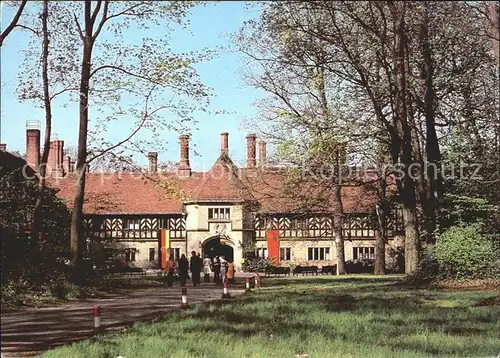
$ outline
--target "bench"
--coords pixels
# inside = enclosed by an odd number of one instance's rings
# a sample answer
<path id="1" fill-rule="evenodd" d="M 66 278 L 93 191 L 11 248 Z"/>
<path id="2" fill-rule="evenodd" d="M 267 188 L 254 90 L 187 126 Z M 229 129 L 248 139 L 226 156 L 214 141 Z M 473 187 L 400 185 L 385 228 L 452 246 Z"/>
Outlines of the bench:
<path id="1" fill-rule="evenodd" d="M 318 275 L 318 266 L 301 266 L 299 265 L 295 267 L 293 271 L 293 275 L 299 275 L 301 272 L 303 276 L 306 275 L 310 274 L 313 275 Z"/>
<path id="2" fill-rule="evenodd" d="M 122 269 L 117 269 L 112 271 L 111 273 L 113 276 L 115 275 L 126 276 L 124 275 L 137 276 L 146 276 L 146 272 L 144 269 L 140 268 L 120 268 Z"/>
<path id="3" fill-rule="evenodd" d="M 330 274 L 335 275 L 336 273 L 336 265 L 329 265 L 325 266 L 322 266 L 321 270 L 321 274 Z"/>
<path id="4" fill-rule="evenodd" d="M 284 275 L 285 276 L 290 275 L 290 267 L 275 266 L 271 266 L 271 267 L 266 268 L 265 273 L 266 276 L 270 276 L 274 274 L 274 276 Z"/>

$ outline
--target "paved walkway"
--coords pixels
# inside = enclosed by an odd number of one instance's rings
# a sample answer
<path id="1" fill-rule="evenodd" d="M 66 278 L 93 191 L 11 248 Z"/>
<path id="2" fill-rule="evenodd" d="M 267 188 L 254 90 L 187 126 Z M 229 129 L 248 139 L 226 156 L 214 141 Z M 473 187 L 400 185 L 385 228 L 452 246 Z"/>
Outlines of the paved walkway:
<path id="1" fill-rule="evenodd" d="M 96 304 L 101 305 L 101 326 L 107 330 L 114 330 L 126 327 L 137 321 L 147 321 L 161 313 L 180 307 L 181 301 L 181 288 L 177 285 L 171 288 L 157 288 L 137 291 L 124 295 L 101 299 L 93 299 L 43 308 L 27 308 L 1 314 L 1 352 L 3 358 L 32 356 L 39 352 L 87 338 L 92 335 L 93 322 L 92 307 Z M 187 285 L 188 303 L 191 304 L 221 299 L 222 287 L 210 283 L 195 287 Z M 230 294 L 235 295 L 243 293 L 243 289 L 230 288 Z"/>

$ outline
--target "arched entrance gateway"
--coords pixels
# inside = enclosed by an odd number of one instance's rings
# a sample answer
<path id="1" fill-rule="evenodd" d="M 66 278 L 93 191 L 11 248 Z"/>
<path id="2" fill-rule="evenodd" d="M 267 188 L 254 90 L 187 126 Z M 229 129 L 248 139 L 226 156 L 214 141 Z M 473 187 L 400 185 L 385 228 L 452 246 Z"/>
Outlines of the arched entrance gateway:
<path id="1" fill-rule="evenodd" d="M 230 261 L 234 261 L 234 252 L 233 245 L 232 241 L 227 238 L 220 236 L 215 236 L 205 240 L 202 246 L 203 256 L 207 255 L 211 259 L 216 256 L 224 256 L 226 260 Z"/>

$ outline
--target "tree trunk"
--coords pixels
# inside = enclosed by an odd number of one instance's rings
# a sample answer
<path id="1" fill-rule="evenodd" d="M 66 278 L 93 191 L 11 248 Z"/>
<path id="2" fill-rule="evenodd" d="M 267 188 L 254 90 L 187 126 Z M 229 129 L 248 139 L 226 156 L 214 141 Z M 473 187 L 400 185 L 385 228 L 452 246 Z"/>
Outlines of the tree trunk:
<path id="1" fill-rule="evenodd" d="M 337 205 L 338 199 L 334 199 L 334 213 L 333 217 L 334 223 L 334 230 L 336 247 L 337 263 L 337 274 L 342 275 L 346 273 L 345 268 L 345 255 L 344 246 L 343 229 L 344 217 L 343 213 L 338 211 L 340 206 L 341 205 Z"/>
<path id="2" fill-rule="evenodd" d="M 342 177 L 341 168 L 343 163 L 341 143 L 338 143 L 334 149 L 335 177 L 333 181 L 333 188 L 334 192 L 333 201 L 333 226 L 335 237 L 337 260 L 337 275 L 342 275 L 346 273 L 345 268 L 345 257 L 343 231 L 345 217 L 344 216 L 341 192 Z M 321 58 L 319 59 L 320 66 L 317 66 L 318 82 L 318 89 L 321 109 L 324 117 L 327 121 L 329 118 L 329 113 L 324 74 L 324 70 L 321 65 L 325 59 Z"/>
<path id="3" fill-rule="evenodd" d="M 416 213 L 415 185 L 410 175 L 410 166 L 413 162 L 411 129 L 408 124 L 407 95 L 405 60 L 406 53 L 405 36 L 405 20 L 406 2 L 392 3 L 391 4 L 395 18 L 395 33 L 396 35 L 394 48 L 396 64 L 395 69 L 396 85 L 396 107 L 395 120 L 401 142 L 400 153 L 401 161 L 404 167 L 404 175 L 396 180 L 403 205 L 403 214 L 405 229 L 405 273 L 410 274 L 417 269 L 419 263 L 420 243 L 418 224 Z"/>
<path id="4" fill-rule="evenodd" d="M 375 256 L 374 275 L 385 275 L 385 269 L 386 265 L 385 256 L 385 249 L 387 238 L 386 226 L 388 209 L 388 202 L 386 196 L 386 179 L 384 173 L 381 173 L 378 182 L 378 190 L 379 202 L 376 206 L 375 215 L 372 216 L 373 220 L 373 226 L 375 229 L 375 237 L 376 241 L 375 246 Z"/>
<path id="5" fill-rule="evenodd" d="M 42 32 L 43 36 L 42 53 L 42 75 L 44 96 L 45 118 L 45 133 L 43 150 L 39 167 L 40 168 L 33 168 L 38 171 L 40 175 L 40 179 L 38 185 L 38 193 L 34 208 L 32 224 L 31 227 L 32 237 L 38 238 L 41 231 L 41 221 L 43 198 L 46 186 L 46 178 L 47 170 L 46 165 L 48 158 L 50 148 L 51 126 L 52 115 L 51 112 L 51 103 L 49 90 L 48 71 L 48 56 L 49 46 L 48 23 L 48 0 L 44 0 L 41 17 L 42 21 Z"/>
<path id="6" fill-rule="evenodd" d="M 93 42 L 92 36 L 93 32 L 93 24 L 91 18 L 91 1 L 85 0 L 85 36 L 83 40 L 83 51 L 81 68 L 80 87 L 79 116 L 79 126 L 77 152 L 77 160 L 76 169 L 77 179 L 75 185 L 75 190 L 71 223 L 71 236 L 72 276 L 74 283 L 81 283 L 83 278 L 81 253 L 82 241 L 82 236 L 81 227 L 83 219 L 83 209 L 85 190 L 87 147 L 88 123 L 89 83 L 91 71 L 91 65 Z"/>
<path id="7" fill-rule="evenodd" d="M 423 236 L 426 242 L 432 243 L 433 241 L 432 237 L 436 227 L 436 221 L 434 200 L 434 196 L 429 198 L 429 190 L 431 187 L 430 178 L 426 178 L 424 171 L 424 158 L 423 158 L 420 139 L 418 133 L 413 102 L 411 96 L 406 96 L 408 115 L 408 119 L 410 126 L 410 130 L 414 133 L 411 137 L 412 145 L 412 150 L 414 161 L 419 164 L 419 168 L 416 179 L 416 188 L 418 192 L 418 197 L 420 201 L 420 205 L 422 210 L 422 217 L 424 232 Z M 406 71 L 409 71 L 408 56 L 406 56 Z"/>
<path id="8" fill-rule="evenodd" d="M 402 212 L 405 230 L 405 274 L 411 274 L 418 268 L 420 260 L 420 243 L 418 227 L 418 222 L 414 205 L 403 204 Z"/>
<path id="9" fill-rule="evenodd" d="M 421 71 L 421 77 L 424 81 L 424 106 L 426 129 L 426 153 L 428 165 L 426 178 L 427 184 L 425 196 L 426 202 L 426 240 L 429 244 L 435 242 L 434 232 L 436 228 L 436 202 L 442 194 L 442 178 L 440 169 L 441 157 L 435 124 L 435 109 L 434 98 L 435 96 L 433 83 L 434 71 L 432 52 L 428 30 L 429 21 L 428 16 L 428 3 L 424 1 L 424 15 L 421 27 L 421 36 L 423 65 Z"/>
<path id="10" fill-rule="evenodd" d="M 333 206 L 334 213 L 333 217 L 334 221 L 333 222 L 336 245 L 337 261 L 337 275 L 342 275 L 346 273 L 345 266 L 345 255 L 343 231 L 345 217 L 343 209 L 341 194 L 341 184 L 342 176 L 340 171 L 341 169 L 341 165 L 340 148 L 337 148 L 334 156 L 335 162 L 335 170 L 337 174 L 333 184 L 334 191 Z"/>

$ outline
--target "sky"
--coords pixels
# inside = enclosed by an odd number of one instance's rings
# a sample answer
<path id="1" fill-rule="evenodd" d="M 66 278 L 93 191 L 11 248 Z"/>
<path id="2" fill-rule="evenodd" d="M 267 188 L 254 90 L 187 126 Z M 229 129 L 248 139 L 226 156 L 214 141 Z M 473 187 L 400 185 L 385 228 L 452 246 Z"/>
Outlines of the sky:
<path id="1" fill-rule="evenodd" d="M 246 135 L 253 130 L 247 128 L 247 119 L 257 116 L 254 101 L 266 95 L 246 85 L 240 74 L 244 60 L 240 54 L 222 50 L 217 57 L 196 67 L 203 83 L 212 88 L 215 96 L 212 100 L 209 108 L 213 111 L 226 111 L 221 115 L 212 115 L 197 113 L 198 124 L 191 128 L 190 154 L 191 168 L 196 171 L 207 170 L 215 161 L 220 153 L 220 132 L 228 132 L 230 156 L 238 165 L 244 165 L 246 158 Z M 28 36 L 20 30 L 14 30 L 5 41 L 1 51 L 1 134 L 0 141 L 7 144 L 7 150 L 25 152 L 25 135 L 26 121 L 35 120 L 44 121 L 44 111 L 31 102 L 21 102 L 15 93 L 19 83 L 18 76 L 23 57 L 22 50 L 27 44 Z M 206 47 L 213 48 L 227 45 L 229 37 L 241 27 L 244 21 L 258 17 L 258 10 L 247 10 L 243 1 L 208 3 L 208 5 L 194 8 L 189 18 L 191 23 L 190 31 L 179 29 L 172 34 L 172 47 L 174 51 L 183 51 L 198 50 Z M 59 107 L 53 108 L 53 136 L 65 141 L 65 146 L 77 147 L 78 109 L 76 103 L 65 108 Z M 168 150 L 159 152 L 159 161 L 179 161 L 178 139 L 179 133 L 165 131 L 162 135 L 168 145 Z M 125 137 L 130 129 L 124 125 L 104 135 L 112 140 Z M 12 18 L 13 9 L 2 8 L 2 30 Z M 146 156 L 136 156 L 135 160 L 144 166 L 147 162 Z"/>

